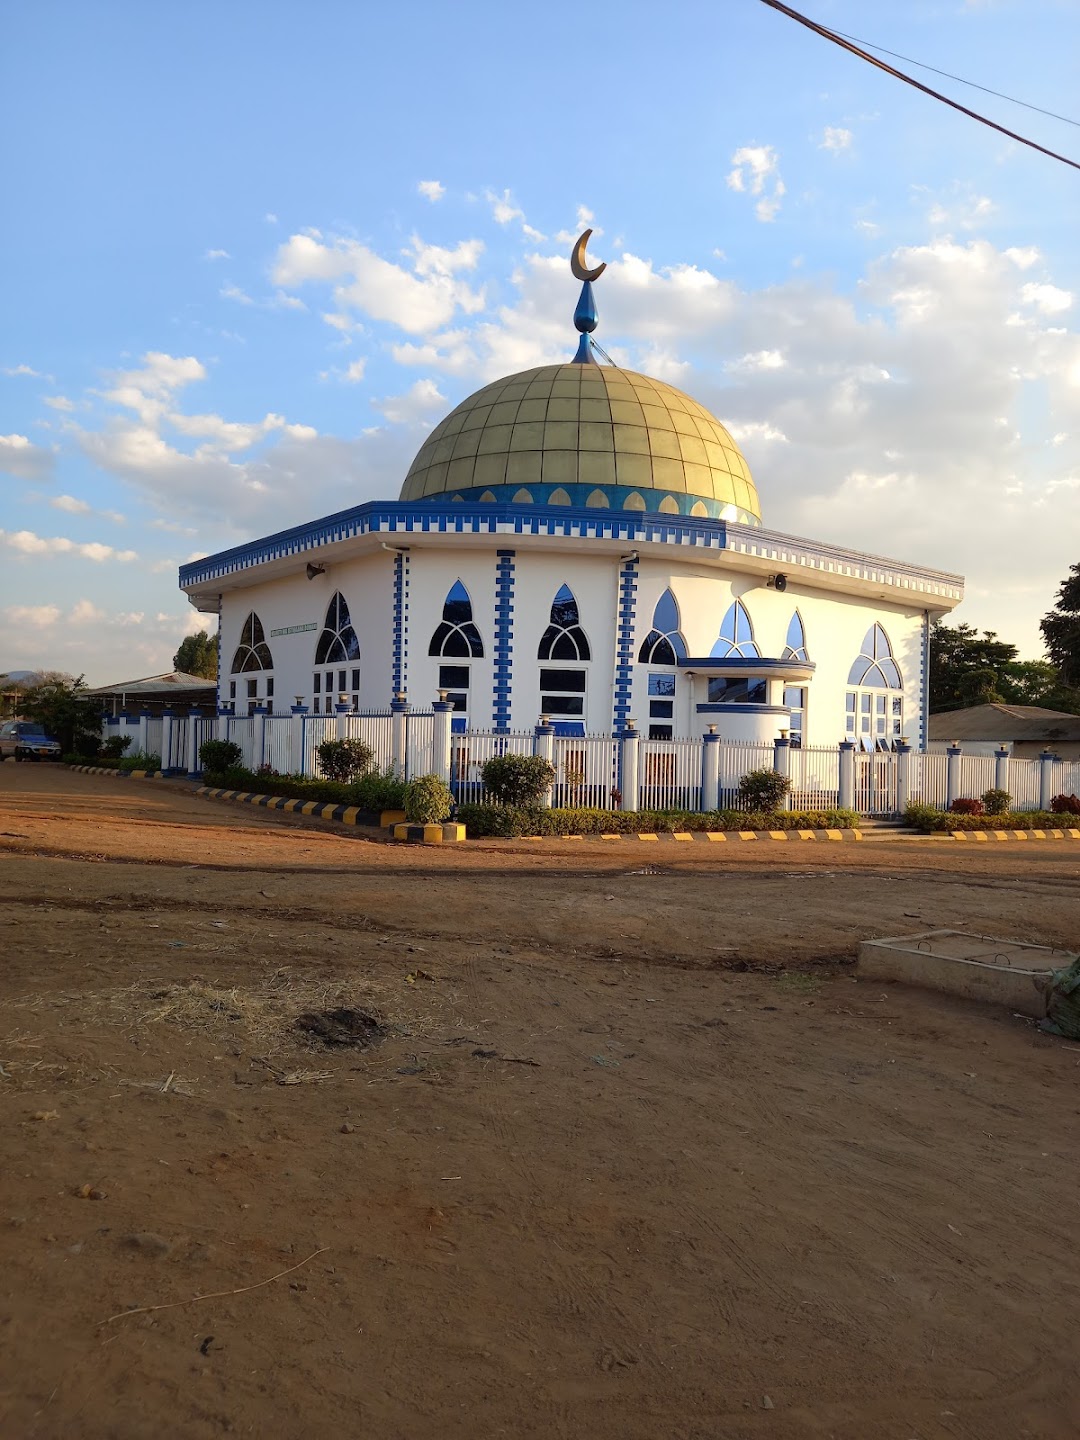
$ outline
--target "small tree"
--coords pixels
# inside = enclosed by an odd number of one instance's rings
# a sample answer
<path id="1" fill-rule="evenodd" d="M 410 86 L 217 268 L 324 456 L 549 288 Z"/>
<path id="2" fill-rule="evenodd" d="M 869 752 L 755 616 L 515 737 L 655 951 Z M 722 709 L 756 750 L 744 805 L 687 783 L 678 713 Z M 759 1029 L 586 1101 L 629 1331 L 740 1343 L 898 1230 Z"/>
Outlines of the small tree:
<path id="1" fill-rule="evenodd" d="M 199 757 L 205 771 L 223 772 L 238 765 L 242 758 L 243 753 L 240 746 L 231 741 L 216 739 L 204 741 L 199 750 Z"/>
<path id="2" fill-rule="evenodd" d="M 482 767 L 482 777 L 485 790 L 498 803 L 514 806 L 535 805 L 556 780 L 556 770 L 543 756 L 508 753 L 488 760 Z"/>
<path id="3" fill-rule="evenodd" d="M 105 758 L 112 759 L 120 759 L 130 747 L 132 743 L 132 736 L 111 735 L 107 738 L 102 745 L 100 754 Z"/>
<path id="4" fill-rule="evenodd" d="M 20 712 L 26 719 L 39 722 L 50 736 L 56 739 L 65 753 L 74 752 L 84 755 L 95 755 L 100 745 L 100 702 L 86 696 L 83 678 L 56 672 L 44 675 L 40 682 L 23 693 Z"/>
<path id="5" fill-rule="evenodd" d="M 413 779 L 406 787 L 405 798 L 405 819 L 412 824 L 436 824 L 445 821 L 452 813 L 453 797 L 449 787 L 438 777 L 430 774 Z"/>
<path id="6" fill-rule="evenodd" d="M 792 786 L 791 778 L 769 768 L 761 768 L 749 772 L 742 777 L 737 790 L 737 809 L 755 813 L 769 813 L 779 809 Z"/>
<path id="7" fill-rule="evenodd" d="M 371 746 L 357 739 L 329 740 L 319 745 L 317 750 L 318 766 L 322 775 L 331 780 L 343 783 L 347 783 L 369 772 L 374 767 L 375 755 Z"/>

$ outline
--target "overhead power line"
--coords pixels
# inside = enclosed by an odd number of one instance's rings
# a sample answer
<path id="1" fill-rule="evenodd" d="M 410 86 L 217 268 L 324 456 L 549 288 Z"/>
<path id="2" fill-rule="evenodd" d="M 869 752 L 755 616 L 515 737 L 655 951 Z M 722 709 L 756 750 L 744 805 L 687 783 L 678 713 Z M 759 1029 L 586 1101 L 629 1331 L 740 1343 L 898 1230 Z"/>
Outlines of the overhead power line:
<path id="1" fill-rule="evenodd" d="M 913 65 L 1022 107 L 1080 128 L 1080 121 L 1056 113 L 991 88 L 890 50 L 846 33 L 837 31 L 836 34 L 868 49 L 891 56 Z"/>
<path id="2" fill-rule="evenodd" d="M 894 68 L 835 32 L 823 26 L 777 0 L 761 0 L 764 4 L 798 22 L 817 34 L 885 72 L 990 128 L 1053 159 L 1080 171 L 1080 163 L 1047 148 L 1028 138 L 1018 134 L 923 84 L 914 78 Z"/>

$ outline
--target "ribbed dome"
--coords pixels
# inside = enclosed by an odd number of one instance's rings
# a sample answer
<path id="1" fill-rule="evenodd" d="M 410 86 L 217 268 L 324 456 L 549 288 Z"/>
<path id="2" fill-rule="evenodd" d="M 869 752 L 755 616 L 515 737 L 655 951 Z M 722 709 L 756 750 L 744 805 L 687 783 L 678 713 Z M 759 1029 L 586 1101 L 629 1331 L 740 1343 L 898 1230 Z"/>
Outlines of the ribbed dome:
<path id="1" fill-rule="evenodd" d="M 702 515 L 760 525 L 759 500 L 746 462 L 728 431 L 705 408 L 672 386 L 625 369 L 591 364 L 564 364 L 537 368 L 498 380 L 467 398 L 436 427 L 415 458 L 402 487 L 401 500 L 416 501 L 437 497 L 455 500 L 575 505 Z"/>

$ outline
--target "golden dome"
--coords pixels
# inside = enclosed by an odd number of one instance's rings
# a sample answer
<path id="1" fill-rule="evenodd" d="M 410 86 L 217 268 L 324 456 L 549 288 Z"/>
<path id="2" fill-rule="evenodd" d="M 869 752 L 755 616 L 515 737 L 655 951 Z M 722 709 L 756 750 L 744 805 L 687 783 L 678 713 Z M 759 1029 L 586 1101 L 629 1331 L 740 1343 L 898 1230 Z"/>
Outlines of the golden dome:
<path id="1" fill-rule="evenodd" d="M 415 458 L 401 490 L 401 501 L 420 501 L 437 497 L 454 500 L 572 505 L 698 515 L 760 525 L 759 500 L 747 463 L 727 429 L 701 405 L 670 385 L 622 368 L 589 364 L 548 365 L 500 379 L 465 399 L 435 428 Z"/>

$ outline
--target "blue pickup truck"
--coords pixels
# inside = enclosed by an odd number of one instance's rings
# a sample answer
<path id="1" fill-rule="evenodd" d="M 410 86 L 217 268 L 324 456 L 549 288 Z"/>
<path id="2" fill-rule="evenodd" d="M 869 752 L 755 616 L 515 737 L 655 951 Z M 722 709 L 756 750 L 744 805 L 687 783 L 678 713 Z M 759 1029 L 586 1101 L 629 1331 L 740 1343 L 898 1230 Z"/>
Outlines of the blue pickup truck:
<path id="1" fill-rule="evenodd" d="M 59 760 L 61 756 L 61 745 L 47 735 L 40 723 L 29 721 L 7 721 L 0 725 L 0 760 L 12 757 L 16 760 Z"/>

